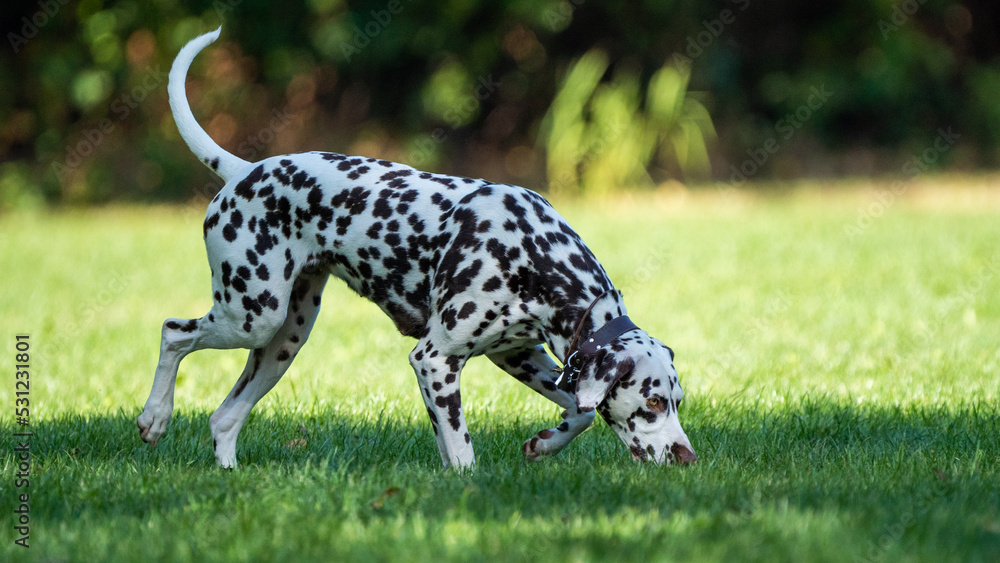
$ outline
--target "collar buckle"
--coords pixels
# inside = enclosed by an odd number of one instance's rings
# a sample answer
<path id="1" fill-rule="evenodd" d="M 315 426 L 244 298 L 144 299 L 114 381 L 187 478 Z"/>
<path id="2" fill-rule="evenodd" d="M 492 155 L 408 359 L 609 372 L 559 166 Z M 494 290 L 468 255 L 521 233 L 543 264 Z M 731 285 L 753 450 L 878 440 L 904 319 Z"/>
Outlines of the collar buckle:
<path id="1" fill-rule="evenodd" d="M 557 387 L 562 388 L 569 385 L 570 388 L 576 384 L 582 365 L 582 359 L 578 354 L 578 350 L 572 352 L 566 360 L 558 378 L 554 382 Z"/>
<path id="2" fill-rule="evenodd" d="M 606 346 L 623 334 L 639 328 L 626 315 L 611 320 L 594 333 L 581 345 L 572 351 L 565 361 L 559 377 L 555 381 L 556 386 L 565 390 L 573 390 L 576 385 L 585 360 L 594 357 L 600 349 Z"/>

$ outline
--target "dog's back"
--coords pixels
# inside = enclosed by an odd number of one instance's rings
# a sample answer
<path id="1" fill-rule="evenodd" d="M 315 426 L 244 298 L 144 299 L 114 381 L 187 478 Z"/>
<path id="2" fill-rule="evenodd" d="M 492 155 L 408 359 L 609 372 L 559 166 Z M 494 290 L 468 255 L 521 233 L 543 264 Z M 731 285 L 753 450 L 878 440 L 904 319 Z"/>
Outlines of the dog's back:
<path id="1" fill-rule="evenodd" d="M 573 302 L 600 285 L 605 275 L 596 260 L 560 215 L 538 194 L 516 186 L 428 173 L 384 160 L 315 152 L 269 158 L 252 167 L 245 178 L 231 180 L 208 206 L 204 228 L 217 302 L 226 303 L 248 296 L 249 311 L 268 303 L 260 295 L 272 288 L 275 276 L 291 283 L 303 268 L 321 267 L 345 281 L 354 291 L 380 305 L 404 335 L 417 336 L 432 314 L 443 314 L 454 325 L 471 316 L 470 296 L 497 303 L 497 310 L 526 303 L 535 308 Z M 464 303 L 450 303 L 456 294 L 466 295 Z M 592 280 L 581 279 L 580 273 L 591 273 Z M 576 266 L 571 273 L 563 264 Z"/>

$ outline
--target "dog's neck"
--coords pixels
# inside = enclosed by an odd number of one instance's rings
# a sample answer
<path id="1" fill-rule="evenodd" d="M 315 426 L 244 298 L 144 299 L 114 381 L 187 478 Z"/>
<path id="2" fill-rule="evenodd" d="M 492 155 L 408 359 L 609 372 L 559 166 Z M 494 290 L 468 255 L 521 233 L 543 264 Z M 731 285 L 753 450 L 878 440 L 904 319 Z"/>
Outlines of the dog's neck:
<path id="1" fill-rule="evenodd" d="M 553 331 L 552 340 L 549 345 L 560 360 L 565 360 L 570 353 L 584 340 L 597 331 L 610 320 L 628 314 L 619 291 L 612 291 L 594 301 L 589 299 L 582 300 L 564 310 L 572 312 L 564 317 L 564 331 Z M 574 337 L 577 333 L 577 328 L 580 332 L 574 342 Z"/>

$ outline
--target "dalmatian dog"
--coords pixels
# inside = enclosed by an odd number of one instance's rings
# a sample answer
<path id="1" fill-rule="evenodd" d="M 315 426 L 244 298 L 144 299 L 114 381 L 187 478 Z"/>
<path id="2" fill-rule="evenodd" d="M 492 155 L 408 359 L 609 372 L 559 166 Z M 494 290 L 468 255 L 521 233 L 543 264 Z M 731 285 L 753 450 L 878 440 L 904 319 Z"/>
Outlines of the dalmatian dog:
<path id="1" fill-rule="evenodd" d="M 565 220 L 540 195 L 520 187 L 430 173 L 384 160 L 318 152 L 278 156 L 251 163 L 225 151 L 198 125 L 186 100 L 185 77 L 194 56 L 219 37 L 221 28 L 190 41 L 174 60 L 168 83 L 170 106 L 181 135 L 194 154 L 227 182 L 207 208 L 204 237 L 211 269 L 213 304 L 206 316 L 194 319 L 167 319 L 162 326 L 160 354 L 149 398 L 137 422 L 142 440 L 154 447 L 165 432 L 172 413 L 175 382 L 180 360 L 197 349 L 250 349 L 246 365 L 228 396 L 209 420 L 216 458 L 222 467 L 236 467 L 236 439 L 253 406 L 278 382 L 308 338 L 320 307 L 322 290 L 331 274 L 383 309 L 401 333 L 418 340 L 409 356 L 445 467 L 471 467 L 476 460 L 461 403 L 461 370 L 470 356 L 485 355 L 496 365 L 563 409 L 560 425 L 540 431 L 523 444 L 523 453 L 530 461 L 559 452 L 600 414 L 638 460 L 660 463 L 690 463 L 697 459 L 677 416 L 683 395 L 673 363 L 673 351 L 628 320 L 624 303 L 600 263 Z M 566 361 L 561 369 L 542 345 Z"/>

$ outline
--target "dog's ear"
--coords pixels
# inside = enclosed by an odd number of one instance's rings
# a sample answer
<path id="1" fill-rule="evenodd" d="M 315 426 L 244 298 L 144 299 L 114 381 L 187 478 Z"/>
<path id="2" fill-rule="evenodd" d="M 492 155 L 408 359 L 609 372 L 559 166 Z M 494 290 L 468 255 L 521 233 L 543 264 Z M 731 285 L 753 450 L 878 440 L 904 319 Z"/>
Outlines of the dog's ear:
<path id="1" fill-rule="evenodd" d="M 635 365 L 632 358 L 626 358 L 620 361 L 616 360 L 614 354 L 608 354 L 606 350 L 601 350 L 594 358 L 583 366 L 578 382 L 576 397 L 578 407 L 584 411 L 593 411 L 608 395 L 614 385 L 633 370 Z"/>

